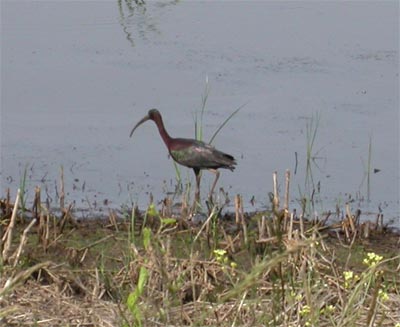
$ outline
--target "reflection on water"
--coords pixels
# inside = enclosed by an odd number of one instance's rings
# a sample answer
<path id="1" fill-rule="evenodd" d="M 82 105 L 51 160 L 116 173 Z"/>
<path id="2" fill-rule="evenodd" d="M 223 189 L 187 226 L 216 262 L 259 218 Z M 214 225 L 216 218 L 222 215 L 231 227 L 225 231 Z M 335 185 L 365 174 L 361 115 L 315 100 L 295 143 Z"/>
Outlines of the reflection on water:
<path id="1" fill-rule="evenodd" d="M 126 38 L 133 48 L 135 45 L 135 37 L 138 37 L 143 40 L 148 40 L 148 34 L 155 33 L 159 34 L 160 31 L 155 20 L 151 14 L 147 11 L 146 2 L 142 0 L 117 0 L 118 8 L 120 17 L 119 21 L 126 36 Z M 179 0 L 158 2 L 155 4 L 160 8 L 164 8 L 179 3 Z"/>
<path id="2" fill-rule="evenodd" d="M 117 0 L 120 17 L 120 23 L 126 36 L 126 38 L 134 48 L 135 44 L 133 37 L 132 27 L 133 23 L 137 22 L 135 25 L 137 28 L 138 35 L 144 38 L 145 34 L 148 29 L 148 19 L 149 18 L 145 17 L 146 9 L 145 2 L 138 0 Z M 153 25 L 150 26 L 153 28 Z"/>

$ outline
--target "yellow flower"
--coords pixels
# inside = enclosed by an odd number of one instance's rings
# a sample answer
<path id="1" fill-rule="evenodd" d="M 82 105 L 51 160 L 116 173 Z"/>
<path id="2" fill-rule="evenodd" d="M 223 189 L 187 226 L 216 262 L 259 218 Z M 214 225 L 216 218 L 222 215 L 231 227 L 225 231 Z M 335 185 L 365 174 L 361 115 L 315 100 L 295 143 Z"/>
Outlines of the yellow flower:
<path id="1" fill-rule="evenodd" d="M 351 283 L 359 280 L 359 276 L 358 275 L 354 275 L 354 272 L 352 271 L 344 271 L 343 274 L 345 281 L 345 288 L 349 288 Z"/>
<path id="2" fill-rule="evenodd" d="M 366 258 L 364 258 L 363 263 L 369 266 L 370 267 L 376 266 L 377 264 L 383 260 L 383 257 L 374 253 L 375 252 L 368 252 Z"/>
<path id="3" fill-rule="evenodd" d="M 221 257 L 225 255 L 226 254 L 226 250 L 222 249 L 217 249 L 213 251 L 215 252 L 214 253 L 216 257 Z"/>
<path id="4" fill-rule="evenodd" d="M 215 251 L 214 249 L 214 254 L 216 258 L 217 262 L 222 263 L 226 263 L 227 259 L 225 256 L 226 252 L 226 250 L 220 249 L 216 249 Z"/>
<path id="5" fill-rule="evenodd" d="M 309 314 L 311 311 L 311 309 L 309 305 L 304 305 L 300 312 L 300 313 L 301 316 L 305 316 Z"/>
<path id="6" fill-rule="evenodd" d="M 353 279 L 353 275 L 354 275 L 353 271 L 344 271 L 343 274 L 346 281 L 351 280 Z"/>
<path id="7" fill-rule="evenodd" d="M 385 291 L 381 289 L 379 289 L 378 294 L 379 298 L 383 301 L 387 301 L 389 298 L 388 293 Z"/>
<path id="8" fill-rule="evenodd" d="M 332 305 L 329 305 L 325 306 L 326 307 L 320 309 L 320 314 L 329 314 L 334 312 L 335 311 L 335 307 Z"/>

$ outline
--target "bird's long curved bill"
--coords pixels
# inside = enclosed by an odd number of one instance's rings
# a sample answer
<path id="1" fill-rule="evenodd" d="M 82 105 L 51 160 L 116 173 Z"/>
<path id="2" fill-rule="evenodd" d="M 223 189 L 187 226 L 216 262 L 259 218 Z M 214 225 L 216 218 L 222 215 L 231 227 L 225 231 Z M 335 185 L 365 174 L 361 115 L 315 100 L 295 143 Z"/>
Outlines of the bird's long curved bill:
<path id="1" fill-rule="evenodd" d="M 142 124 L 146 121 L 150 119 L 151 118 L 147 115 L 141 119 L 134 127 L 131 131 L 130 134 L 130 136 L 131 138 L 133 134 L 136 129 Z"/>

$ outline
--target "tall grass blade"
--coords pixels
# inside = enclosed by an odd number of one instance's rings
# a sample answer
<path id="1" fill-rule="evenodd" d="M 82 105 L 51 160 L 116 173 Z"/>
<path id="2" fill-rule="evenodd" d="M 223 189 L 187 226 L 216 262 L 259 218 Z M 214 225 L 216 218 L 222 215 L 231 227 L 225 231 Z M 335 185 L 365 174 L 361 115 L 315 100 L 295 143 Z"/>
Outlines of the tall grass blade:
<path id="1" fill-rule="evenodd" d="M 203 118 L 206 106 L 206 105 L 210 91 L 209 83 L 208 80 L 208 76 L 206 76 L 206 82 L 204 92 L 202 96 L 201 104 L 200 117 L 198 120 L 197 113 L 195 113 L 195 136 L 196 140 L 203 140 Z"/>
<path id="2" fill-rule="evenodd" d="M 235 110 L 222 122 L 215 132 L 211 138 L 209 142 L 211 144 L 215 138 L 221 130 L 234 115 L 240 111 L 243 107 L 247 105 L 248 102 L 246 102 L 246 103 L 242 105 Z"/>

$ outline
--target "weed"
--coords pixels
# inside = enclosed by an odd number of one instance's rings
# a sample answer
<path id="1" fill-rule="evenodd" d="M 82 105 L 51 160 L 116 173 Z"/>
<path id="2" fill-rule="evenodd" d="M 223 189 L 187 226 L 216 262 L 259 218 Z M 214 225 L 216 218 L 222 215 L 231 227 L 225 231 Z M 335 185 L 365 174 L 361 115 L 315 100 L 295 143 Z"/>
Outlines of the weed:
<path id="1" fill-rule="evenodd" d="M 142 295 L 144 291 L 144 287 L 147 282 L 149 275 L 148 269 L 144 265 L 140 267 L 138 280 L 137 285 L 134 291 L 130 293 L 127 299 L 127 306 L 134 319 L 134 326 L 142 326 L 142 319 L 143 319 L 141 311 L 138 304 L 138 300 Z M 149 228 L 145 228 L 142 230 L 143 234 L 143 245 L 146 251 L 149 247 L 151 242 L 151 231 Z"/>
<path id="2" fill-rule="evenodd" d="M 316 162 L 317 159 L 319 159 L 318 154 L 319 151 L 315 151 L 315 145 L 318 131 L 320 124 L 321 119 L 320 115 L 317 111 L 316 113 L 312 115 L 308 122 L 306 124 L 306 165 L 305 174 L 304 191 L 301 190 L 299 185 L 300 202 L 302 209 L 303 215 L 311 216 L 315 205 L 316 199 L 320 192 L 320 183 L 315 183 L 314 178 L 313 167 L 320 168 Z"/>

